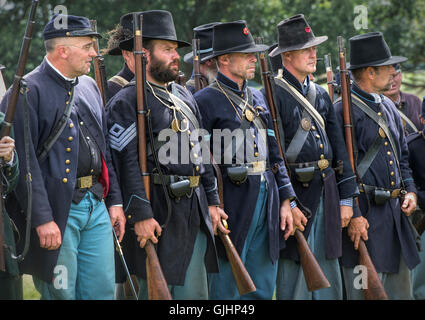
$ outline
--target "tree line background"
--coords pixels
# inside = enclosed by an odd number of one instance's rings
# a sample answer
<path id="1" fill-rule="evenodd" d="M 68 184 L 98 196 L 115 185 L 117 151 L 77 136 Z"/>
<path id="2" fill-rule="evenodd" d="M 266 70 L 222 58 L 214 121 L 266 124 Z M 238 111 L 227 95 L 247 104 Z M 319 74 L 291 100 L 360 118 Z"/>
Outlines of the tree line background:
<path id="1" fill-rule="evenodd" d="M 334 71 L 338 65 L 337 36 L 343 36 L 347 50 L 347 61 L 349 56 L 348 38 L 358 34 L 374 31 L 382 31 L 393 55 L 407 56 L 409 60 L 403 64 L 403 71 L 412 73 L 409 79 L 404 78 L 404 85 L 417 90 L 425 90 L 425 82 L 419 71 L 425 70 L 425 0 L 346 0 L 342 1 L 332 0 L 206 0 L 146 0 L 142 1 L 126 0 L 94 0 L 90 1 L 80 0 L 40 0 L 37 11 L 35 33 L 32 41 L 26 69 L 27 73 L 39 65 L 45 54 L 42 38 L 42 29 L 52 16 L 54 8 L 58 5 L 66 6 L 69 14 L 85 16 L 97 20 L 98 32 L 105 36 L 100 41 L 100 48 L 105 48 L 107 44 L 106 33 L 118 24 L 122 15 L 130 12 L 157 9 L 167 10 L 172 13 L 178 38 L 190 42 L 193 36 L 193 28 L 199 25 L 215 21 L 224 22 L 245 19 L 254 38 L 260 35 L 269 46 L 277 41 L 277 24 L 282 20 L 295 14 L 304 13 L 316 36 L 327 35 L 329 40 L 318 47 L 318 57 L 323 57 L 327 52 L 331 54 Z M 7 66 L 3 73 L 7 86 L 11 84 L 15 70 L 32 0 L 0 0 L 0 64 Z M 122 57 L 105 56 L 107 78 L 117 73 L 122 67 Z M 367 8 L 367 29 L 356 30 L 354 22 L 359 15 L 353 8 L 361 4 Z M 190 51 L 190 47 L 179 50 L 181 57 L 181 68 L 189 78 L 192 66 L 183 63 L 183 55 Z M 320 82 L 325 71 L 323 62 L 319 62 L 316 77 Z M 257 71 L 257 81 L 261 82 Z"/>

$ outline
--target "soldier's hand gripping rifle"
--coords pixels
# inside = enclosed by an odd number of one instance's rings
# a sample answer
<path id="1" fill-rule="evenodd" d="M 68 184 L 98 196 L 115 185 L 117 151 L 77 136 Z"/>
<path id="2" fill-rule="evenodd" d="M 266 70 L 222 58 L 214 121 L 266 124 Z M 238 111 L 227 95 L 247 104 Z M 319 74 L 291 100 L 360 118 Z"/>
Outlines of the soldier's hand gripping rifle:
<path id="1" fill-rule="evenodd" d="M 330 287 L 330 284 L 317 261 L 308 244 L 303 234 L 300 230 L 296 229 L 295 234 L 297 241 L 297 246 L 301 264 L 306 282 L 307 287 L 310 292 L 324 288 Z M 264 52 L 259 53 L 261 75 L 263 84 L 265 91 L 267 100 L 272 118 L 275 134 L 280 155 L 285 162 L 285 159 L 281 143 L 280 130 L 279 132 L 276 107 L 274 101 L 274 97 L 272 83 L 272 74 L 269 72 Z M 257 43 L 263 43 L 262 38 L 257 38 Z M 288 166 L 287 167 L 288 176 L 290 173 Z"/>
<path id="2" fill-rule="evenodd" d="M 339 64 L 340 63 L 341 96 L 342 100 L 343 117 L 345 141 L 348 155 L 354 173 L 356 174 L 356 167 L 354 159 L 353 136 L 354 132 L 353 127 L 351 108 L 351 99 L 350 80 L 346 66 L 345 53 L 342 44 L 342 37 L 338 35 Z M 363 289 L 365 298 L 367 300 L 387 300 L 388 298 L 382 283 L 378 275 L 370 257 L 366 246 L 363 240 L 360 237 L 358 252 L 359 250 L 359 264 L 367 267 L 367 289 Z M 358 204 L 358 199 L 356 198 L 357 206 Z"/>
<path id="3" fill-rule="evenodd" d="M 104 57 L 101 56 L 99 52 L 99 42 L 97 38 L 96 38 L 92 41 L 94 41 L 94 51 L 95 49 L 97 55 L 95 56 L 93 60 L 95 75 L 95 79 L 101 95 L 104 107 L 105 106 L 106 106 L 107 99 L 106 92 L 107 90 L 106 75 Z M 96 20 L 90 20 L 91 26 L 93 31 L 97 33 L 97 24 Z"/>
<path id="4" fill-rule="evenodd" d="M 244 295 L 257 290 L 238 253 L 232 241 L 228 235 L 217 229 L 218 235 L 224 246 L 229 263 L 240 295 Z M 205 84 L 201 82 L 199 47 L 199 39 L 193 39 L 193 63 L 195 87 L 195 92 L 201 90 Z M 218 190 L 220 201 L 219 207 L 224 211 L 223 182 L 220 168 L 215 161 L 212 155 L 210 153 L 210 157 L 217 179 Z M 228 229 L 227 223 L 223 218 L 220 222 Z"/>
<path id="5" fill-rule="evenodd" d="M 140 169 L 142 173 L 144 186 L 146 194 L 147 200 L 150 200 L 150 178 L 148 172 L 147 163 L 146 140 L 146 98 L 145 83 L 146 79 L 145 75 L 146 65 L 145 57 L 143 52 L 142 35 L 142 23 L 143 15 L 133 14 L 134 34 L 134 47 L 137 101 L 137 118 L 138 140 L 138 152 Z M 148 296 L 149 300 L 171 300 L 172 298 L 169 290 L 154 246 L 150 239 L 145 244 L 146 258 L 146 272 L 148 292 Z"/>
<path id="6" fill-rule="evenodd" d="M 35 15 L 39 0 L 33 0 L 27 24 L 24 38 L 21 47 L 17 70 L 14 79 L 8 104 L 8 108 L 5 117 L 0 133 L 0 139 L 10 135 L 11 128 L 21 88 L 21 82 L 24 74 L 35 22 Z M 32 198 L 31 177 L 29 165 L 29 159 L 26 160 L 27 170 L 26 178 L 28 194 L 28 198 L 26 222 L 26 234 L 24 247 L 22 253 L 16 256 L 12 254 L 12 258 L 22 262 L 29 248 L 31 227 L 31 214 L 32 208 L 31 206 Z M 5 271 L 4 249 L 3 224 L 3 185 L 0 180 L 0 270 Z M 28 121 L 24 126 L 24 132 L 27 138 L 28 136 Z M 0 158 L 0 169 L 1 171 L 4 164 L 4 159 Z M 29 150 L 26 149 L 26 154 L 29 155 Z"/>
<path id="7" fill-rule="evenodd" d="M 332 69 L 331 55 L 330 53 L 324 56 L 324 62 L 326 70 L 327 81 L 328 89 L 328 93 L 330 98 L 333 103 L 334 101 L 334 77 Z"/>

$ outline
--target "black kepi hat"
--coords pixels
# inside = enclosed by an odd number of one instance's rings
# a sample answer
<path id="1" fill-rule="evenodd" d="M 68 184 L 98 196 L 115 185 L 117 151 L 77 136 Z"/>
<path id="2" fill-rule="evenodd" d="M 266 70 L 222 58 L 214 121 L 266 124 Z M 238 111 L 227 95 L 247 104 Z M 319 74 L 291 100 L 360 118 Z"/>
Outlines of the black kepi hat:
<path id="1" fill-rule="evenodd" d="M 140 12 L 139 14 L 143 15 L 142 33 L 143 39 L 150 39 L 165 40 L 172 41 L 177 43 L 179 48 L 182 47 L 190 46 L 190 43 L 183 41 L 177 39 L 176 31 L 171 13 L 167 11 L 163 10 L 152 10 L 148 11 Z M 130 38 L 120 42 L 119 47 L 124 50 L 132 51 L 133 47 L 133 41 L 134 35 Z"/>
<path id="2" fill-rule="evenodd" d="M 260 45 L 255 44 L 254 40 L 246 24 L 246 20 L 241 20 L 232 22 L 222 23 L 214 26 L 213 31 L 213 53 L 203 59 L 206 60 L 222 55 L 230 53 L 252 53 L 265 51 L 270 47 L 262 44 Z"/>
<path id="3" fill-rule="evenodd" d="M 299 14 L 284 20 L 279 23 L 277 27 L 278 31 L 278 45 L 269 55 L 272 57 L 285 52 L 298 50 L 313 47 L 325 42 L 328 38 L 327 36 L 323 36 L 315 37 L 313 31 L 307 22 L 303 14 Z"/>
<path id="4" fill-rule="evenodd" d="M 199 50 L 200 60 L 201 63 L 206 61 L 204 58 L 212 54 L 213 48 L 212 49 L 213 41 L 213 27 L 220 22 L 214 22 L 206 24 L 193 28 L 194 35 L 194 39 L 200 39 L 200 46 Z M 191 64 L 193 63 L 193 52 L 188 52 L 184 57 L 184 62 Z"/>
<path id="5" fill-rule="evenodd" d="M 407 60 L 407 57 L 397 56 L 392 56 L 389 48 L 381 32 L 371 32 L 364 34 L 355 36 L 349 39 L 350 43 L 350 63 L 347 63 L 347 68 L 351 70 L 366 67 L 391 65 L 403 62 Z"/>
<path id="6" fill-rule="evenodd" d="M 91 36 L 93 37 L 102 38 L 100 34 L 92 30 L 92 28 L 89 19 L 85 17 L 71 15 L 55 14 L 47 24 L 44 28 L 43 33 L 43 39 L 44 41 L 55 38 L 62 37 L 80 37 Z"/>

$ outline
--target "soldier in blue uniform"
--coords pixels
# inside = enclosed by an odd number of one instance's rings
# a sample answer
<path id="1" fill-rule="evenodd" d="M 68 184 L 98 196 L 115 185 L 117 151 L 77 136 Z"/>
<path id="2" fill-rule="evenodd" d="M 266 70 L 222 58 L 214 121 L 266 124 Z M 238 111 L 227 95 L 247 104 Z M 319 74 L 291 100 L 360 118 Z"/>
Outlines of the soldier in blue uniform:
<path id="1" fill-rule="evenodd" d="M 133 41 L 125 41 L 133 37 L 133 13 L 127 13 L 120 18 L 120 24 L 114 29 L 108 32 L 109 38 L 107 47 L 102 53 L 114 56 L 121 56 L 124 60 L 123 68 L 115 75 L 107 81 L 107 102 L 134 78 L 135 62 L 133 50 Z M 134 297 L 130 292 L 129 281 L 126 282 L 127 275 L 118 253 L 116 250 L 115 255 L 116 285 L 116 290 L 115 295 L 116 299 L 120 300 Z M 135 239 L 134 232 L 126 232 L 121 243 L 122 251 L 126 262 L 133 259 L 131 253 L 134 249 Z M 134 269 L 128 270 L 132 276 L 133 280 L 135 280 Z M 133 282 L 137 291 L 137 281 Z M 129 263 L 128 266 L 132 267 L 134 263 Z M 124 44 L 120 47 L 121 41 Z"/>
<path id="2" fill-rule="evenodd" d="M 400 89 L 402 82 L 402 72 L 401 65 L 398 63 L 394 65 L 396 72 L 395 78 L 394 76 L 392 87 L 387 91 L 383 93 L 386 96 L 391 99 L 396 106 L 402 120 L 403 125 L 405 129 L 405 134 L 406 136 L 412 133 L 420 131 L 423 129 L 423 125 L 420 120 L 421 106 L 421 101 L 416 95 L 405 92 L 402 92 Z"/>
<path id="3" fill-rule="evenodd" d="M 327 36 L 315 37 L 311 28 L 303 15 L 299 14 L 284 20 L 278 24 L 278 45 L 269 55 L 273 58 L 281 54 L 283 64 L 279 74 L 274 79 L 276 105 L 279 115 L 281 144 L 291 173 L 291 180 L 299 201 L 311 211 L 312 217 L 307 221 L 298 208 L 295 202 L 291 203 L 295 226 L 303 231 L 311 249 L 332 287 L 312 292 L 308 291 L 299 261 L 296 239 L 290 238 L 285 249 L 280 252 L 276 299 L 342 299 L 342 280 L 340 274 L 338 259 L 341 255 L 341 236 L 342 228 L 346 227 L 353 214 L 353 198 L 356 194 L 356 185 L 338 123 L 331 100 L 324 89 L 311 81 L 309 76 L 316 71 L 316 46 L 327 40 Z"/>
<path id="4" fill-rule="evenodd" d="M 14 120 L 17 154 L 23 159 L 28 156 L 32 182 L 32 229 L 28 254 L 20 266 L 20 272 L 33 275 L 33 280 L 43 299 L 114 299 L 114 252 L 112 230 L 113 225 L 121 239 L 123 235 L 125 220 L 122 207 L 122 199 L 108 150 L 105 119 L 100 94 L 95 82 L 84 74 L 89 73 L 91 60 L 96 54 L 93 47 L 93 38 L 101 35 L 92 32 L 88 18 L 69 15 L 54 15 L 42 31 L 46 49 L 46 55 L 42 63 L 26 76 L 18 103 Z M 29 202 L 25 175 L 20 175 L 16 190 L 7 200 L 7 209 L 23 236 L 25 228 L 25 211 Z M 28 108 L 29 138 L 24 136 L 26 107 Z M 10 90 L 1 104 L 1 110 L 5 112 L 10 95 Z M 20 166 L 24 173 L 28 166 L 22 161 Z M 23 241 L 18 244 L 18 251 L 22 250 Z"/>
<path id="5" fill-rule="evenodd" d="M 120 90 L 131 81 L 134 76 L 134 70 L 135 66 L 134 62 L 133 45 L 133 41 L 125 42 L 127 44 L 120 49 L 120 43 L 132 37 L 133 31 L 133 13 L 124 14 L 120 19 L 120 24 L 114 29 L 108 32 L 109 37 L 107 48 L 103 50 L 103 53 L 111 56 L 121 56 L 124 60 L 124 64 L 121 70 L 107 81 L 107 102 Z"/>
<path id="6" fill-rule="evenodd" d="M 269 112 L 262 94 L 257 90 L 247 86 L 247 80 L 254 78 L 256 60 L 255 53 L 267 50 L 268 46 L 256 44 L 244 20 L 215 25 L 214 29 L 213 54 L 205 59 L 215 58 L 219 68 L 216 81 L 194 95 L 201 111 L 204 128 L 209 132 L 214 158 L 220 167 L 223 178 L 223 186 L 224 208 L 229 217 L 230 236 L 239 254 L 256 286 L 256 291 L 242 296 L 238 293 L 229 264 L 224 255 L 222 245 L 219 260 L 220 273 L 210 275 L 210 298 L 215 299 L 272 299 L 274 291 L 279 251 L 284 245 L 285 240 L 292 233 L 292 217 L 289 204 L 291 198 L 296 198 L 283 162 L 280 156 Z M 222 137 L 217 132 L 223 133 L 225 142 L 229 135 L 235 134 L 233 141 L 221 143 Z"/>
<path id="7" fill-rule="evenodd" d="M 425 201 L 425 171 L 423 157 L 425 150 L 425 128 L 420 131 L 406 136 L 409 152 L 409 165 L 412 171 L 412 175 L 417 189 L 418 204 L 417 220 L 421 221 L 424 217 Z M 421 250 L 419 254 L 421 261 L 412 271 L 411 277 L 412 285 L 412 293 L 414 299 L 425 299 L 425 237 L 422 232 L 421 239 Z M 419 118 L 423 125 L 425 122 L 425 104 L 422 104 L 421 111 Z"/>
<path id="8" fill-rule="evenodd" d="M 204 59 L 211 54 L 213 49 L 212 47 L 213 37 L 213 27 L 220 23 L 216 22 L 211 22 L 213 23 L 204 24 L 193 29 L 194 35 L 194 39 L 199 39 L 200 41 L 199 54 L 200 64 L 201 82 L 203 86 L 208 86 L 216 78 L 217 72 L 217 68 L 216 63 L 214 59 Z M 190 92 L 195 93 L 195 88 L 194 75 L 192 72 L 192 77 L 186 83 L 186 87 Z M 184 57 L 184 62 L 189 64 L 193 64 L 193 52 L 188 52 Z"/>
<path id="9" fill-rule="evenodd" d="M 157 245 L 157 252 L 164 275 L 174 299 L 208 299 L 207 272 L 217 272 L 217 257 L 215 248 L 214 235 L 219 217 L 227 217 L 215 207 L 219 204 L 216 181 L 211 165 L 205 165 L 202 160 L 205 154 L 201 153 L 200 144 L 197 138 L 201 122 L 199 111 L 191 93 L 181 86 L 174 83 L 179 71 L 179 57 L 176 48 L 188 46 L 187 42 L 177 40 L 173 19 L 169 11 L 153 10 L 143 12 L 143 45 L 147 60 L 146 70 L 147 108 L 149 112 L 147 123 L 147 152 L 148 170 L 150 174 L 150 202 L 147 199 L 138 160 L 137 116 L 136 111 L 137 100 L 135 82 L 133 81 L 116 94 L 107 105 L 108 123 L 113 159 L 120 181 L 128 224 L 135 236 L 131 262 L 140 282 L 139 299 L 147 299 L 146 258 L 144 247 L 148 239 Z M 131 38 L 120 43 L 121 48 L 134 39 Z M 163 141 L 167 134 L 171 141 Z M 223 232 L 227 231 L 220 225 Z"/>
<path id="10" fill-rule="evenodd" d="M 377 272 L 381 275 L 383 284 L 389 299 L 411 299 L 410 270 L 419 263 L 418 252 L 412 230 L 407 217 L 416 209 L 416 190 L 409 167 L 407 146 L 401 119 L 392 101 L 381 94 L 391 87 L 393 78 L 396 74 L 393 65 L 408 60 L 403 57 L 392 56 L 381 32 L 373 32 L 350 38 L 350 63 L 348 67 L 354 79 L 351 89 L 352 95 L 352 119 L 357 171 L 360 192 L 359 203 L 362 216 L 351 219 L 347 232 L 343 234 L 343 255 L 341 260 L 348 299 L 364 299 L 362 287 L 356 287 L 354 279 L 359 274 L 354 272 L 354 268 L 358 263 L 358 252 L 356 251 L 360 237 L 365 241 L 370 256 Z M 338 101 L 335 105 L 337 114 L 342 124 L 342 103 Z"/>
<path id="11" fill-rule="evenodd" d="M 11 257 L 12 255 L 17 256 L 15 241 L 16 231 L 12 221 L 6 211 L 4 205 L 2 215 L 3 229 L 1 230 L 4 242 L 0 244 L 3 248 L 4 260 L 4 265 L 0 265 L 0 300 L 22 300 L 23 298 L 22 276 L 20 275 L 17 261 Z M 2 168 L 3 195 L 6 196 L 13 191 L 16 186 L 19 176 L 19 167 L 17 154 L 14 150 L 14 141 L 11 137 L 5 136 L 0 141 L 0 156 L 4 159 L 5 163 Z M 0 113 L 1 122 L 4 118 L 4 114 Z"/>

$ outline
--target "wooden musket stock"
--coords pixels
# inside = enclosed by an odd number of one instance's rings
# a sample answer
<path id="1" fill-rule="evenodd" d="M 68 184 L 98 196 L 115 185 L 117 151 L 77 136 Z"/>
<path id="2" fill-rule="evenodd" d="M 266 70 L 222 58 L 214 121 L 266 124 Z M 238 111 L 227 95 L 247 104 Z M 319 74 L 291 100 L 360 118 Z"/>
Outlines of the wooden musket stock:
<path id="1" fill-rule="evenodd" d="M 139 164 L 143 177 L 143 181 L 147 199 L 150 200 L 150 178 L 148 174 L 146 151 L 146 129 L 145 80 L 145 58 L 142 50 L 143 46 L 142 41 L 142 31 L 141 29 L 143 16 L 135 14 L 133 16 L 135 38 L 135 42 L 134 46 L 136 82 L 137 98 L 137 112 Z M 146 272 L 148 292 L 148 296 L 150 300 L 171 300 L 172 298 L 162 271 L 155 248 L 150 239 L 145 244 L 146 258 Z"/>
<path id="2" fill-rule="evenodd" d="M 356 171 L 354 159 L 353 138 L 353 127 L 351 113 L 350 84 L 349 76 L 346 67 L 346 63 L 344 50 L 342 48 L 342 37 L 338 36 L 338 41 L 341 87 L 343 113 L 344 131 L 347 151 L 353 171 L 356 175 Z M 366 300 L 387 300 L 388 298 L 382 283 L 378 275 L 371 259 L 364 241 L 360 239 L 358 251 L 359 251 L 359 264 L 367 267 L 367 289 L 364 289 L 364 296 Z M 357 206 L 358 204 L 358 199 L 356 198 Z"/>
<path id="3" fill-rule="evenodd" d="M 300 258 L 300 262 L 302 267 L 306 282 L 307 287 L 310 292 L 324 288 L 330 287 L 330 284 L 317 261 L 308 244 L 302 232 L 298 228 L 295 232 L 295 236 L 297 240 L 297 247 Z M 260 65 L 262 80 L 266 95 L 267 100 L 272 118 L 275 133 L 280 155 L 285 162 L 286 163 L 281 144 L 281 140 L 278 127 L 276 107 L 274 100 L 271 82 L 271 75 L 268 69 L 267 62 L 265 58 L 265 53 L 261 52 L 259 55 Z M 262 39 L 258 38 L 256 43 L 263 43 Z M 287 167 L 288 176 L 290 173 L 289 168 Z"/>

